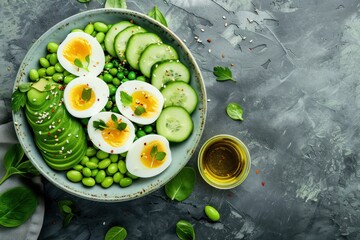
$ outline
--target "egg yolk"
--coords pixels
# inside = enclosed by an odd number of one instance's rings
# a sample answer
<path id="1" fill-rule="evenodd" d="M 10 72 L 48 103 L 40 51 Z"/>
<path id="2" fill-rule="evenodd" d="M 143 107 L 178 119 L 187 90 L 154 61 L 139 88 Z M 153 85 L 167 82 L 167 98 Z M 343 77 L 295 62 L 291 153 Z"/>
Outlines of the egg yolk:
<path id="1" fill-rule="evenodd" d="M 116 129 L 115 122 L 112 120 L 110 120 L 105 124 L 109 127 L 101 131 L 101 133 L 103 138 L 110 146 L 115 147 L 120 147 L 124 145 L 128 139 L 130 134 L 130 130 L 128 126 L 123 130 L 120 130 Z M 120 119 L 118 123 L 122 123 Z"/>
<path id="2" fill-rule="evenodd" d="M 80 60 L 82 62 L 86 62 L 86 57 L 91 55 L 92 50 L 91 47 L 90 43 L 86 40 L 82 38 L 74 38 L 69 41 L 66 45 L 63 50 L 63 55 L 70 63 L 74 64 L 76 59 Z"/>
<path id="3" fill-rule="evenodd" d="M 143 165 L 149 168 L 156 168 L 162 165 L 166 160 L 167 156 L 165 154 L 165 158 L 161 160 L 156 160 L 156 157 L 153 155 L 152 157 L 151 155 L 152 150 L 156 145 L 158 153 L 163 152 L 167 153 L 166 152 L 166 148 L 162 142 L 158 140 L 156 140 L 151 142 L 145 143 L 140 155 L 141 161 Z"/>
<path id="4" fill-rule="evenodd" d="M 147 91 L 136 91 L 132 93 L 132 97 L 133 101 L 131 107 L 134 112 L 135 112 L 136 108 L 138 107 L 142 107 L 146 110 L 141 115 L 141 117 L 148 118 L 152 117 L 157 111 L 159 104 L 157 98 Z"/>
<path id="5" fill-rule="evenodd" d="M 80 84 L 75 86 L 71 89 L 71 90 L 69 95 L 71 99 L 70 100 L 72 108 L 77 110 L 82 111 L 90 108 L 94 103 L 96 99 L 96 97 L 94 91 L 86 84 Z M 91 89 L 91 96 L 90 98 L 85 100 L 82 96 L 84 90 L 88 90 Z"/>

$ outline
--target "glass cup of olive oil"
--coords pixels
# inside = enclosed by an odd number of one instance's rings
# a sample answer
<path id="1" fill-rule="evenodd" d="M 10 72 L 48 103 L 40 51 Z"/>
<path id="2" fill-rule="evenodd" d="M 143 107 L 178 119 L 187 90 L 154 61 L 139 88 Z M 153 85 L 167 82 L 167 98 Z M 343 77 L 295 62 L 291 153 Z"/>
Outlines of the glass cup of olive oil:
<path id="1" fill-rule="evenodd" d="M 198 166 L 200 174 L 207 183 L 216 188 L 223 189 L 228 189 L 233 188 L 241 184 L 247 178 L 251 165 L 251 160 L 249 152 L 247 148 L 243 142 L 237 138 L 231 135 L 221 134 L 212 137 L 205 142 L 201 148 L 198 157 Z"/>

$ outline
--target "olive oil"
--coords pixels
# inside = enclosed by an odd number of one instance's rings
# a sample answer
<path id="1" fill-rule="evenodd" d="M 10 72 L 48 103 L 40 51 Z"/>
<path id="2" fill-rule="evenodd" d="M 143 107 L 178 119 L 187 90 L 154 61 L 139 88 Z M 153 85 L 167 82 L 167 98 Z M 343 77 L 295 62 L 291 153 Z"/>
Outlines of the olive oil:
<path id="1" fill-rule="evenodd" d="M 246 147 L 239 139 L 229 135 L 218 135 L 208 140 L 203 146 L 199 154 L 199 161 L 198 163 L 200 172 L 206 182 L 207 181 L 212 186 L 225 189 L 234 187 L 240 184 L 247 176 L 250 169 L 250 156 Z"/>

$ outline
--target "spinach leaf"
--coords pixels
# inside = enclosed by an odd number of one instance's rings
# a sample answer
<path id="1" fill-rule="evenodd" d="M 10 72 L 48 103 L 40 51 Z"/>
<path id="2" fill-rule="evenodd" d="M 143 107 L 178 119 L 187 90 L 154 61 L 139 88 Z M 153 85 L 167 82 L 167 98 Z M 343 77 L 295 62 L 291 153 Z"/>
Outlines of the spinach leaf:
<path id="1" fill-rule="evenodd" d="M 180 220 L 176 225 L 176 233 L 179 238 L 179 239 L 184 240 L 195 240 L 195 232 L 191 223 L 187 221 L 183 220 Z"/>
<path id="2" fill-rule="evenodd" d="M 227 106 L 226 111 L 229 117 L 234 120 L 243 120 L 243 108 L 238 104 L 234 102 L 230 102 Z"/>
<path id="3" fill-rule="evenodd" d="M 156 20 L 161 23 L 167 27 L 168 27 L 167 22 L 161 11 L 159 10 L 157 6 L 154 6 L 153 9 L 152 9 L 146 14 L 150 17 Z"/>
<path id="4" fill-rule="evenodd" d="M 0 225 L 6 227 L 15 227 L 19 226 L 29 219 L 34 212 L 37 206 L 37 199 L 35 194 L 29 189 L 25 187 L 16 187 L 8 190 L 1 195 L 0 196 Z"/>
<path id="5" fill-rule="evenodd" d="M 117 226 L 113 226 L 115 227 L 110 228 L 107 232 L 105 236 L 105 240 L 124 240 L 126 238 L 127 234 L 127 232 L 125 228 Z"/>
<path id="6" fill-rule="evenodd" d="M 174 178 L 165 185 L 165 192 L 168 197 L 172 200 L 182 201 L 188 198 L 191 194 L 193 190 L 195 183 L 196 178 L 195 171 L 192 167 L 184 167 Z"/>
<path id="7" fill-rule="evenodd" d="M 4 165 L 6 172 L 5 174 L 0 181 L 0 185 L 10 177 L 13 175 L 18 174 L 24 176 L 28 174 L 35 175 L 39 175 L 39 173 L 29 160 L 25 159 L 24 156 L 24 152 L 20 144 L 15 144 L 9 148 L 4 157 Z"/>
<path id="8" fill-rule="evenodd" d="M 105 4 L 105 8 L 121 8 L 125 9 L 127 8 L 126 1 L 127 0 L 107 0 Z"/>

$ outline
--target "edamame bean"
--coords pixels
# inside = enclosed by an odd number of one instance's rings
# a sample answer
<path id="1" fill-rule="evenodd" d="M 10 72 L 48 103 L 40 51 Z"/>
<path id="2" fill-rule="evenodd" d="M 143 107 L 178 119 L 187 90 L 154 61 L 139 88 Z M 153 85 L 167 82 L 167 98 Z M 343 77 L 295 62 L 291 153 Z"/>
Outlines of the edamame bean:
<path id="1" fill-rule="evenodd" d="M 95 37 L 97 33 L 98 32 L 94 31 L 90 34 L 92 37 Z"/>
<path id="2" fill-rule="evenodd" d="M 84 32 L 84 30 L 80 29 L 72 29 L 71 32 Z"/>
<path id="3" fill-rule="evenodd" d="M 50 76 L 54 75 L 56 71 L 55 72 L 55 67 L 53 66 L 51 66 L 46 69 L 46 73 L 49 77 Z"/>
<path id="4" fill-rule="evenodd" d="M 84 185 L 90 187 L 94 186 L 95 185 L 95 181 L 94 178 L 90 177 L 86 177 L 82 179 L 83 186 Z"/>
<path id="5" fill-rule="evenodd" d="M 64 69 L 63 73 L 65 77 L 66 76 L 72 75 L 71 74 L 71 73 Z M 59 62 L 58 64 L 62 67 Z M 55 65 L 55 67 L 56 67 L 56 66 Z"/>
<path id="6" fill-rule="evenodd" d="M 127 177 L 123 178 L 122 178 L 119 183 L 120 186 L 124 188 L 130 186 L 132 183 L 132 179 Z"/>
<path id="7" fill-rule="evenodd" d="M 127 172 L 126 165 L 124 160 L 120 160 L 118 163 L 118 168 L 120 173 L 125 174 Z"/>
<path id="8" fill-rule="evenodd" d="M 99 159 L 98 159 L 94 156 L 90 158 L 90 162 L 92 162 L 98 164 L 99 163 Z"/>
<path id="9" fill-rule="evenodd" d="M 122 178 L 124 178 L 124 175 L 119 172 L 116 172 L 113 176 L 113 180 L 115 183 L 119 183 Z"/>
<path id="10" fill-rule="evenodd" d="M 47 50 L 51 53 L 56 53 L 59 45 L 57 43 L 53 42 L 49 42 L 47 45 Z"/>
<path id="11" fill-rule="evenodd" d="M 145 76 L 139 76 L 135 78 L 137 79 L 135 80 L 144 81 L 145 83 L 146 79 Z"/>
<path id="12" fill-rule="evenodd" d="M 94 25 L 91 23 L 90 23 L 85 27 L 84 32 L 90 34 L 91 35 L 94 31 Z"/>
<path id="13" fill-rule="evenodd" d="M 98 32 L 95 37 L 99 43 L 103 43 L 103 42 L 105 38 L 105 33 L 101 32 Z"/>
<path id="14" fill-rule="evenodd" d="M 128 177 L 134 180 L 139 178 L 139 177 L 132 174 L 128 171 L 127 170 L 126 174 Z"/>
<path id="15" fill-rule="evenodd" d="M 113 76 L 109 73 L 105 73 L 103 77 L 103 80 L 107 83 L 108 83 L 112 82 L 113 78 Z"/>
<path id="16" fill-rule="evenodd" d="M 61 73 L 57 73 L 59 72 L 55 73 L 54 73 L 52 77 L 53 80 L 57 82 L 62 82 L 64 78 L 63 74 Z"/>
<path id="17" fill-rule="evenodd" d="M 97 150 L 96 157 L 101 160 L 107 158 L 108 158 L 109 154 L 101 150 L 99 150 L 98 152 Z"/>
<path id="18" fill-rule="evenodd" d="M 130 71 L 127 76 L 129 80 L 134 80 L 136 77 L 136 73 L 134 71 Z"/>
<path id="19" fill-rule="evenodd" d="M 82 164 L 80 165 L 86 166 L 86 164 L 89 160 L 89 157 L 88 156 L 84 156 L 80 163 Z"/>
<path id="20" fill-rule="evenodd" d="M 218 211 L 213 207 L 209 205 L 208 205 L 206 206 L 205 206 L 204 210 L 207 217 L 212 221 L 214 221 L 214 222 L 219 220 L 220 219 L 220 215 Z"/>
<path id="21" fill-rule="evenodd" d="M 98 164 L 94 162 L 90 161 L 89 160 L 86 164 L 86 167 L 92 170 L 97 168 L 98 166 Z"/>
<path id="22" fill-rule="evenodd" d="M 72 75 L 67 75 L 69 76 L 65 76 L 64 81 L 65 84 L 67 84 L 71 82 L 72 80 L 76 78 L 76 76 Z"/>
<path id="23" fill-rule="evenodd" d="M 109 91 L 110 95 L 111 96 L 115 95 L 115 94 L 117 90 L 117 88 L 112 84 L 108 84 Z"/>
<path id="24" fill-rule="evenodd" d="M 48 60 L 45 58 L 43 57 L 39 59 L 39 62 L 42 67 L 47 68 L 51 65 L 50 64 Z"/>
<path id="25" fill-rule="evenodd" d="M 72 182 L 80 182 L 83 178 L 82 174 L 79 171 L 75 170 L 71 170 L 67 172 L 66 175 L 68 179 Z"/>
<path id="26" fill-rule="evenodd" d="M 111 62 L 109 62 L 104 65 L 104 69 L 108 70 L 112 68 L 113 68 L 113 63 Z"/>
<path id="27" fill-rule="evenodd" d="M 114 67 L 115 68 L 111 68 L 109 71 L 110 74 L 114 76 L 116 76 L 118 72 L 118 69 Z"/>
<path id="28" fill-rule="evenodd" d="M 147 125 L 143 127 L 143 130 L 146 132 L 144 133 L 150 134 L 148 133 L 152 133 L 153 129 L 154 128 L 150 125 Z"/>
<path id="29" fill-rule="evenodd" d="M 46 76 L 46 69 L 44 68 L 39 68 L 38 71 L 39 77 L 43 77 Z"/>
<path id="30" fill-rule="evenodd" d="M 96 183 L 100 183 L 105 179 L 106 175 L 106 174 L 104 170 L 100 170 L 95 177 L 95 179 Z"/>
<path id="31" fill-rule="evenodd" d="M 115 106 L 110 110 L 115 113 L 120 113 L 119 108 L 118 110 L 117 106 Z"/>
<path id="32" fill-rule="evenodd" d="M 108 31 L 108 27 L 105 23 L 101 22 L 95 22 L 94 25 L 94 29 L 99 32 L 106 33 Z"/>
<path id="33" fill-rule="evenodd" d="M 57 54 L 55 53 L 53 53 L 50 55 L 49 62 L 52 66 L 55 66 L 56 62 L 57 64 L 58 62 Z"/>
<path id="34" fill-rule="evenodd" d="M 90 177 L 91 175 L 91 169 L 87 167 L 85 167 L 82 169 L 82 173 L 84 177 Z"/>
<path id="35" fill-rule="evenodd" d="M 106 109 L 109 110 L 113 107 L 113 103 L 110 99 L 105 106 Z"/>
<path id="36" fill-rule="evenodd" d="M 113 83 L 117 88 L 121 83 L 121 82 L 118 78 L 114 77 L 112 81 L 112 85 Z"/>
<path id="37" fill-rule="evenodd" d="M 29 72 L 29 77 L 31 81 L 38 81 L 40 76 L 39 75 L 38 71 L 35 69 L 31 69 Z"/>
<path id="38" fill-rule="evenodd" d="M 64 76 L 65 74 L 64 70 L 65 72 L 65 70 L 61 65 L 61 64 L 57 62 L 54 67 L 55 67 L 56 72 L 63 73 L 64 73 Z M 66 76 L 69 75 L 68 73 Z"/>
<path id="39" fill-rule="evenodd" d="M 124 158 L 127 156 L 127 152 L 123 152 L 125 153 L 120 153 L 120 156 Z"/>
<path id="40" fill-rule="evenodd" d="M 104 159 L 98 163 L 98 168 L 101 169 L 105 169 L 111 164 L 111 160 L 109 158 L 105 158 L 107 159 Z"/>
<path id="41" fill-rule="evenodd" d="M 115 163 L 118 162 L 119 156 L 120 155 L 114 154 L 110 154 L 109 159 L 110 157 L 111 162 Z"/>
<path id="42" fill-rule="evenodd" d="M 108 166 L 107 171 L 107 172 L 110 176 L 111 175 L 115 174 L 118 170 L 118 166 L 117 163 L 112 163 Z"/>
<path id="43" fill-rule="evenodd" d="M 95 156 L 97 152 L 95 148 L 93 147 L 88 147 L 86 151 L 86 156 L 89 157 Z"/>
<path id="44" fill-rule="evenodd" d="M 124 72 L 120 71 L 117 73 L 117 78 L 121 80 L 124 78 Z"/>
<path id="45" fill-rule="evenodd" d="M 92 170 L 91 171 L 91 177 L 94 177 L 98 174 L 99 170 L 100 169 L 94 169 Z"/>
<path id="46" fill-rule="evenodd" d="M 101 182 L 101 186 L 105 188 L 109 188 L 113 183 L 113 178 L 109 176 L 105 177 L 105 179 Z"/>
<path id="47" fill-rule="evenodd" d="M 84 167 L 82 165 L 78 164 L 77 166 L 76 164 L 73 168 L 74 170 L 81 171 Z"/>
<path id="48" fill-rule="evenodd" d="M 105 62 L 107 63 L 111 61 L 112 56 L 110 55 L 106 55 L 105 58 Z"/>
<path id="49" fill-rule="evenodd" d="M 136 136 L 139 138 L 142 137 L 146 135 L 145 131 L 141 130 L 139 130 L 136 132 Z"/>
<path id="50" fill-rule="evenodd" d="M 100 43 L 101 48 L 105 51 L 105 45 L 103 41 L 102 43 Z"/>

